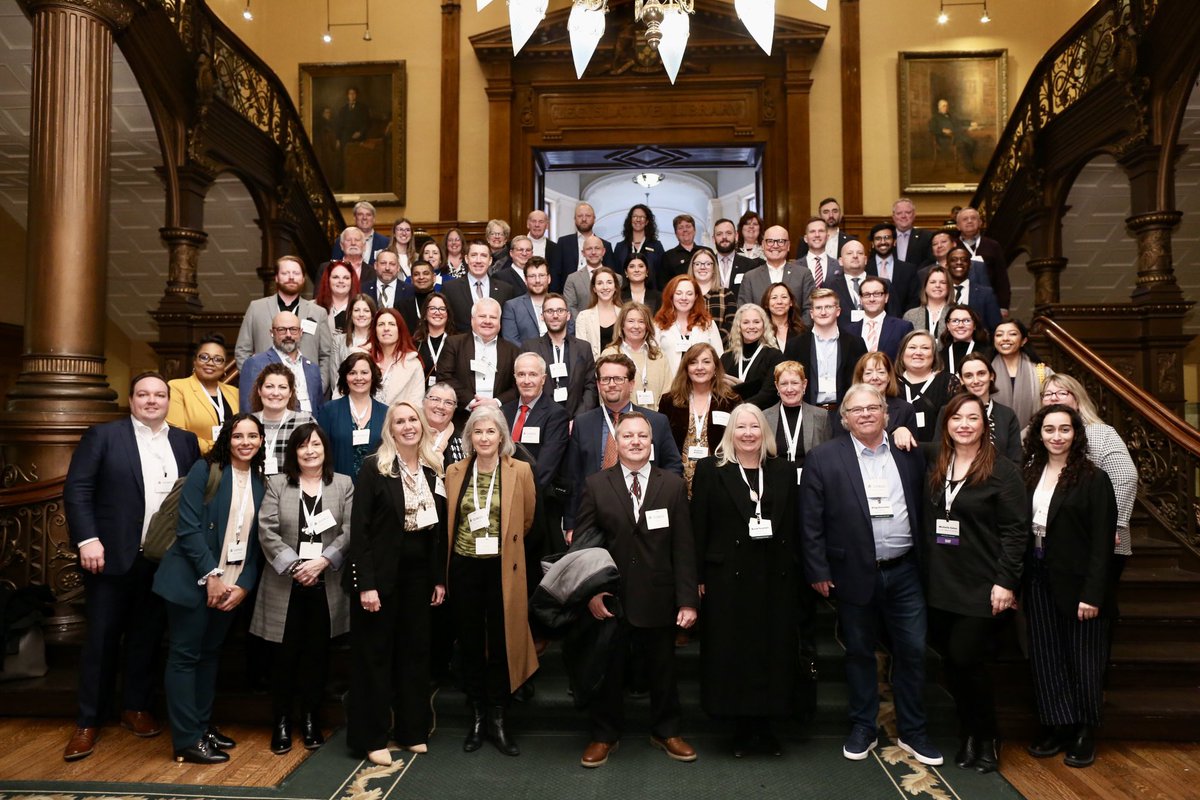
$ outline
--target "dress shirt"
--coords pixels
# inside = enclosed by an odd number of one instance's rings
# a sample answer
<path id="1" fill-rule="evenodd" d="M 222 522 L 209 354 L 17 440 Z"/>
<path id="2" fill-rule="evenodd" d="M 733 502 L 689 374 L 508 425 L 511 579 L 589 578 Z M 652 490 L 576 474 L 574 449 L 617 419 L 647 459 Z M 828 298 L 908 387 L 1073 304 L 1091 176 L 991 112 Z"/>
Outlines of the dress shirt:
<path id="1" fill-rule="evenodd" d="M 520 282 L 521 287 L 526 285 L 526 280 L 524 270 L 514 264 L 509 267 L 515 274 Z"/>
<path id="2" fill-rule="evenodd" d="M 530 302 L 534 310 L 539 336 L 545 335 L 547 330 L 543 315 L 544 294 L 540 299 L 536 299 L 531 295 L 529 295 Z"/>
<path id="3" fill-rule="evenodd" d="M 633 405 L 631 401 L 625 404 L 619 411 L 614 412 L 606 405 L 602 404 L 601 407 L 615 429 L 617 422 L 613 416 L 617 414 L 625 414 L 633 410 Z M 610 431 L 607 423 L 601 427 L 600 451 L 602 459 L 605 451 L 605 447 L 610 436 Z M 643 497 L 644 495 L 644 484 L 643 486 Z"/>
<path id="4" fill-rule="evenodd" d="M 494 389 L 498 356 L 497 343 L 501 337 L 497 336 L 486 342 L 477 334 L 473 334 L 475 346 L 475 360 L 482 362 L 491 366 L 491 370 L 487 373 L 475 371 L 475 378 L 476 394 L 485 397 L 490 398 L 494 396 Z"/>
<path id="5" fill-rule="evenodd" d="M 879 340 L 886 315 L 886 312 L 881 312 L 879 315 L 873 318 L 864 314 L 862 321 L 862 336 L 867 346 L 868 352 L 877 352 L 879 347 Z"/>
<path id="6" fill-rule="evenodd" d="M 852 309 L 856 311 L 861 310 L 862 305 L 861 303 L 860 286 L 862 281 L 867 277 L 865 273 L 854 276 L 843 272 L 848 291 L 851 299 Z"/>
<path id="7" fill-rule="evenodd" d="M 486 274 L 481 277 L 476 277 L 468 272 L 465 277 L 468 282 L 468 286 L 472 300 L 472 304 L 479 299 L 490 297 L 490 279 Z M 477 290 L 477 283 L 481 284 L 480 290 Z M 481 290 L 482 295 L 478 294 Z"/>
<path id="8" fill-rule="evenodd" d="M 735 256 L 734 252 L 726 255 L 717 254 L 720 286 L 723 288 L 731 288 L 732 272 Z"/>
<path id="9" fill-rule="evenodd" d="M 646 496 L 647 487 L 650 471 L 650 463 L 648 462 L 635 472 L 631 470 L 621 462 L 621 467 L 626 487 L 629 493 L 635 519 L 640 519 L 641 506 Z M 632 482 L 634 473 L 638 476 L 641 500 L 635 497 L 632 492 Z"/>
<path id="10" fill-rule="evenodd" d="M 131 418 L 135 434 L 144 487 L 144 512 L 141 539 L 144 540 L 153 514 L 158 511 L 162 502 L 179 476 L 177 463 L 169 442 L 167 425 L 163 423 L 158 431 L 152 431 L 150 427 L 135 418 Z"/>
<path id="11" fill-rule="evenodd" d="M 890 255 L 884 258 L 877 258 L 876 263 L 878 276 L 891 282 L 893 267 L 893 256 Z"/>
<path id="12" fill-rule="evenodd" d="M 969 305 L 970 283 L 968 277 L 960 283 L 951 287 L 950 292 L 950 299 L 957 304 L 962 305 Z M 961 294 L 956 300 L 955 296 L 958 287 L 962 288 Z"/>
<path id="13" fill-rule="evenodd" d="M 298 347 L 293 353 L 294 359 L 277 348 L 274 348 L 281 362 L 294 374 L 294 387 L 301 410 L 310 414 L 313 413 L 304 371 L 304 360 Z"/>
<path id="14" fill-rule="evenodd" d="M 913 537 L 908 518 L 906 500 L 899 472 L 891 452 L 887 433 L 878 448 L 871 449 L 852 435 L 863 485 L 867 486 L 868 480 L 884 478 L 888 485 L 888 498 L 893 516 L 889 518 L 871 517 L 876 559 L 885 560 L 900 557 L 910 550 L 913 544 Z"/>
<path id="15" fill-rule="evenodd" d="M 821 288 L 824 280 L 828 278 L 823 261 L 823 255 L 810 251 L 805 261 L 806 264 L 815 281 L 817 288 Z M 818 269 L 822 270 L 818 275 Z M 802 300 L 797 297 L 797 301 Z"/>
<path id="16" fill-rule="evenodd" d="M 547 246 L 547 240 L 545 237 L 539 238 L 529 237 L 533 250 L 533 255 L 544 258 Z"/>
<path id="17" fill-rule="evenodd" d="M 836 388 L 837 376 L 839 335 L 836 327 L 833 336 L 828 339 L 821 338 L 814 328 L 813 333 L 813 340 L 815 344 L 816 356 L 816 369 L 818 381 L 818 391 L 816 395 L 816 403 L 821 404 L 833 403 L 837 401 L 837 393 Z M 834 391 L 820 392 L 821 383 L 834 387 Z"/>
<path id="18" fill-rule="evenodd" d="M 905 231 L 901 231 L 897 229 L 895 239 L 896 237 L 895 255 L 900 260 L 907 261 L 907 256 L 910 239 L 912 233 L 912 229 Z"/>
<path id="19" fill-rule="evenodd" d="M 395 307 L 396 301 L 396 291 L 400 282 L 394 280 L 389 283 L 379 282 L 377 291 L 380 308 L 390 308 Z"/>
<path id="20" fill-rule="evenodd" d="M 768 273 L 771 285 L 772 284 L 783 282 L 784 272 L 786 263 L 777 268 L 767 264 Z M 797 297 L 797 301 L 801 300 Z"/>
<path id="21" fill-rule="evenodd" d="M 840 255 L 838 246 L 840 241 L 840 231 L 836 228 L 827 228 L 827 239 L 824 252 L 824 255 L 836 262 Z"/>

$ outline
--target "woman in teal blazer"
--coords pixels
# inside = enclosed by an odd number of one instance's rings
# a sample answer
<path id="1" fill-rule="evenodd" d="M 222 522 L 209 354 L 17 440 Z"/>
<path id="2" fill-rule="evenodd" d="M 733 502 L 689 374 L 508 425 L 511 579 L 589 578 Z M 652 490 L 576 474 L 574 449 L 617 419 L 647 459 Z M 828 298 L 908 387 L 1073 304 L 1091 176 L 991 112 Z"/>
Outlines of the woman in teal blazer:
<path id="1" fill-rule="evenodd" d="M 366 353 L 356 352 L 347 356 L 339 368 L 338 387 L 341 397 L 323 406 L 316 415 L 317 422 L 331 439 L 331 458 L 335 472 L 356 478 L 364 459 L 379 447 L 387 406 L 374 398 L 381 384 L 380 369 Z M 366 428 L 367 433 L 358 433 Z"/>
<path id="2" fill-rule="evenodd" d="M 177 539 L 165 555 L 155 575 L 153 590 L 166 600 L 169 638 L 165 685 L 175 760 L 204 764 L 221 763 L 230 758 L 222 751 L 235 745 L 211 724 L 219 654 L 237 607 L 256 586 L 260 554 L 257 538 L 257 517 L 264 493 L 263 426 L 252 414 L 241 414 L 228 418 L 210 453 L 190 469 L 180 497 Z M 210 501 L 206 496 L 211 472 L 220 479 Z"/>

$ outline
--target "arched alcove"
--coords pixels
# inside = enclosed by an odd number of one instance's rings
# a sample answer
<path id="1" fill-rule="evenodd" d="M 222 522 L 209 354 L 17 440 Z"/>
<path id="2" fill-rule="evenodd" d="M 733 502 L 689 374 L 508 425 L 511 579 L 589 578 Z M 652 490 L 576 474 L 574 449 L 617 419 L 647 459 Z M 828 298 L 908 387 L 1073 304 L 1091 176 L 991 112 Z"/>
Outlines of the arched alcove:
<path id="1" fill-rule="evenodd" d="M 226 172 L 217 177 L 206 196 L 204 206 L 204 228 L 208 236 L 205 248 L 199 255 L 197 281 L 205 312 L 243 313 L 250 300 L 262 295 L 262 282 L 256 271 L 262 259 L 262 232 L 256 221 L 258 214 L 253 198 L 243 181 L 234 173 Z"/>
<path id="2" fill-rule="evenodd" d="M 1060 296 L 1063 304 L 1083 304 L 1127 303 L 1136 282 L 1137 243 L 1127 230 L 1125 220 L 1131 213 L 1130 187 L 1126 173 L 1110 155 L 1100 155 L 1088 162 L 1075 178 L 1066 202 L 1068 209 L 1062 223 L 1062 250 L 1069 263 L 1060 278 Z"/>

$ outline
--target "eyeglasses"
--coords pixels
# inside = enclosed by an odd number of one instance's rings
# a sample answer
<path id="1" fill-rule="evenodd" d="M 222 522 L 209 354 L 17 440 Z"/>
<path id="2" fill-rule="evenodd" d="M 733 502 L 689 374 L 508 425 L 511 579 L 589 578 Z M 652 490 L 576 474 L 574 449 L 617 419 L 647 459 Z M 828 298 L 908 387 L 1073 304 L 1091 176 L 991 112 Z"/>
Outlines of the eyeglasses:
<path id="1" fill-rule="evenodd" d="M 776 247 L 781 246 L 785 246 L 789 243 L 789 239 L 770 238 L 762 240 L 765 246 L 772 246 Z"/>
<path id="2" fill-rule="evenodd" d="M 562 308 L 563 309 L 553 308 L 543 308 L 543 315 L 550 315 L 554 316 L 563 315 L 568 313 L 568 309 Z"/>
<path id="3" fill-rule="evenodd" d="M 426 314 L 431 314 L 435 313 L 446 314 L 447 312 L 447 308 L 438 306 L 426 306 Z"/>
<path id="4" fill-rule="evenodd" d="M 1073 396 L 1070 391 L 1063 389 L 1059 389 L 1055 390 L 1048 390 L 1042 393 L 1042 399 L 1054 400 Z"/>
<path id="5" fill-rule="evenodd" d="M 301 328 L 297 326 L 285 327 L 279 326 L 281 327 L 273 327 L 272 330 L 277 333 L 284 334 L 288 333 L 295 334 L 300 334 Z"/>
<path id="6" fill-rule="evenodd" d="M 611 384 L 618 385 L 627 382 L 628 378 L 625 376 L 602 376 L 597 379 L 597 382 L 603 385 Z"/>
<path id="7" fill-rule="evenodd" d="M 964 319 L 959 318 L 957 319 L 951 319 L 947 320 L 947 325 L 954 326 L 962 326 L 970 324 L 973 322 L 970 318 Z"/>
<path id="8" fill-rule="evenodd" d="M 197 361 L 203 364 L 211 363 L 218 366 L 224 365 L 227 359 L 223 356 L 211 356 L 206 353 L 201 353 L 196 356 Z"/>
<path id="9" fill-rule="evenodd" d="M 453 409 L 457 405 L 456 400 L 433 397 L 428 395 L 425 399 L 426 402 L 432 405 L 445 407 Z"/>
<path id="10" fill-rule="evenodd" d="M 844 409 L 845 414 L 849 416 L 856 416 L 864 414 L 874 414 L 878 413 L 882 410 L 883 406 L 876 404 L 862 406 L 850 407 Z"/>
<path id="11" fill-rule="evenodd" d="M 860 295 L 863 299 L 872 299 L 881 298 L 885 296 L 885 292 L 881 291 L 873 291 L 871 292 L 861 292 Z"/>

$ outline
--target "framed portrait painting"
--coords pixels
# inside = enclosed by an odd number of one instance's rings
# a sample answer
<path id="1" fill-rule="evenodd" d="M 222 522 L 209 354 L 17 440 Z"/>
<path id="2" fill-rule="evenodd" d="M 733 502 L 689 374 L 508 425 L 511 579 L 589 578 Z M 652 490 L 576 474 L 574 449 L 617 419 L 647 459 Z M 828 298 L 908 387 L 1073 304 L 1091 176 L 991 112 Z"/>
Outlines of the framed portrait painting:
<path id="1" fill-rule="evenodd" d="M 975 191 L 1004 127 L 1008 110 L 1007 95 L 1006 49 L 974 52 L 900 52 L 898 64 L 899 78 L 899 101 L 900 179 L 903 193 L 958 192 Z"/>
<path id="2" fill-rule="evenodd" d="M 349 204 L 362 200 L 378 205 L 404 204 L 406 180 L 406 85 L 405 62 L 300 64 L 300 112 L 322 169 L 339 202 Z"/>

